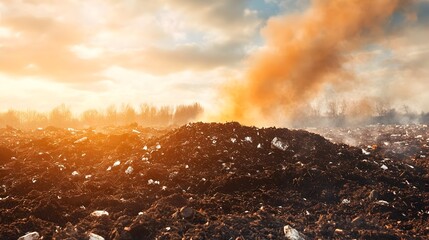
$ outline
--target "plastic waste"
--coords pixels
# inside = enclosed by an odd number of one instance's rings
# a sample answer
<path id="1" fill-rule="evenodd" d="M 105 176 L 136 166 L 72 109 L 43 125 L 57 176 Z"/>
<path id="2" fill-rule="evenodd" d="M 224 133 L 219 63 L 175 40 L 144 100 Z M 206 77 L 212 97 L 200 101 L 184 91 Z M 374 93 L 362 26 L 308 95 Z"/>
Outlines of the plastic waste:
<path id="1" fill-rule="evenodd" d="M 271 146 L 272 148 L 276 148 L 280 150 L 285 151 L 288 149 L 289 145 L 284 141 L 280 138 L 276 137 L 275 136 L 271 142 Z"/>
<path id="2" fill-rule="evenodd" d="M 306 236 L 299 232 L 295 229 L 288 225 L 285 225 L 283 231 L 284 229 L 284 232 L 286 239 L 293 240 L 305 240 L 307 239 Z"/>
<path id="3" fill-rule="evenodd" d="M 109 214 L 107 211 L 103 210 L 96 210 L 95 212 L 94 210 L 91 214 L 91 216 L 98 217 L 104 216 L 108 216 Z"/>
<path id="4" fill-rule="evenodd" d="M 125 171 L 126 174 L 131 174 L 133 171 L 134 170 L 133 167 L 129 166 Z"/>
<path id="5" fill-rule="evenodd" d="M 18 238 L 18 240 L 37 240 L 41 237 L 40 236 L 38 232 L 31 232 L 29 233 L 28 233 L 25 235 Z"/>
<path id="6" fill-rule="evenodd" d="M 87 236 L 89 236 L 89 240 L 103 240 L 105 239 L 101 236 L 94 233 L 91 233 Z"/>

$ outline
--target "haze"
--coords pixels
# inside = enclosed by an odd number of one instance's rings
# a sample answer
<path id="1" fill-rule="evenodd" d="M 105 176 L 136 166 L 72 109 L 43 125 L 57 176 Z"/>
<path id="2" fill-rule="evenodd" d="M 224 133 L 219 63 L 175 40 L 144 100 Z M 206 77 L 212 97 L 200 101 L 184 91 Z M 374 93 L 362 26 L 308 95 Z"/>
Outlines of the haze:
<path id="1" fill-rule="evenodd" d="M 134 106 L 145 103 L 157 106 L 199 103 L 205 108 L 207 115 L 204 119 L 235 120 L 252 124 L 260 122 L 281 125 L 287 117 L 295 114 L 297 106 L 301 107 L 331 100 L 345 100 L 359 102 L 363 99 L 386 102 L 394 106 L 408 105 L 416 112 L 429 111 L 428 75 L 429 71 L 429 0 L 409 1 L 369 1 L 319 0 L 312 1 L 292 0 L 233 0 L 202 1 L 194 0 L 127 1 L 97 0 L 78 1 L 70 0 L 56 1 L 46 0 L 34 1 L 2 0 L 0 6 L 0 112 L 10 109 L 47 111 L 63 103 L 78 113 L 91 108 L 102 109 L 112 104 L 130 104 Z"/>

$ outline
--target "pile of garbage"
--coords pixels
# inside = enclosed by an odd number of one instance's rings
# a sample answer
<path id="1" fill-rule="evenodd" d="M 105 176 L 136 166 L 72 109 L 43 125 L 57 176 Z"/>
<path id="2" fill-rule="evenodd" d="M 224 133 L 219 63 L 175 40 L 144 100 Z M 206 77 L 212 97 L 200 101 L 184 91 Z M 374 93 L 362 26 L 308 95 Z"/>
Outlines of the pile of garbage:
<path id="1" fill-rule="evenodd" d="M 194 123 L 170 130 L 143 129 L 136 126 L 108 129 L 40 129 L 25 132 L 10 128 L 0 129 L 0 235 L 0 239 L 71 239 L 317 239 L 423 239 L 429 235 L 429 188 L 428 159 L 422 158 L 415 162 L 415 152 L 397 153 L 383 150 L 383 144 L 376 147 L 349 146 L 339 142 L 334 144 L 319 135 L 302 130 L 247 127 L 234 122 L 225 124 L 211 123 Z M 415 137 L 403 141 L 415 141 Z"/>

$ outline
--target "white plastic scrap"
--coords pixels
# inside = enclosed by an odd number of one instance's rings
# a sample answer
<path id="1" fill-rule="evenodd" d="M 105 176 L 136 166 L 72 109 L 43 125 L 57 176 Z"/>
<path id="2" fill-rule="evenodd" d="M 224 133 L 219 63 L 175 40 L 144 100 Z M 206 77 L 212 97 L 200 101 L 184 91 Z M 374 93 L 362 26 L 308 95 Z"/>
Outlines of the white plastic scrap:
<path id="1" fill-rule="evenodd" d="M 293 240 L 306 240 L 306 236 L 305 236 L 297 231 L 297 230 L 288 225 L 285 225 L 283 231 L 284 229 L 284 232 L 286 239 Z"/>
<path id="2" fill-rule="evenodd" d="M 263 146 L 259 143 L 257 146 L 258 149 L 261 149 L 262 147 Z"/>
<path id="3" fill-rule="evenodd" d="M 388 202 L 384 200 L 380 200 L 376 202 L 377 204 L 382 205 L 389 205 L 389 202 Z"/>
<path id="4" fill-rule="evenodd" d="M 140 134 L 141 132 L 135 129 L 134 130 L 133 128 L 132 133 Z"/>
<path id="5" fill-rule="evenodd" d="M 108 216 L 109 214 L 107 211 L 103 210 L 95 210 L 97 211 L 93 211 L 91 214 L 91 216 L 98 217 L 105 216 L 103 215 Z"/>
<path id="6" fill-rule="evenodd" d="M 133 167 L 129 166 L 125 171 L 126 174 L 131 174 L 133 171 L 134 170 Z"/>
<path id="7" fill-rule="evenodd" d="M 148 185 L 160 185 L 160 181 L 151 179 L 148 180 Z"/>
<path id="8" fill-rule="evenodd" d="M 370 155 L 370 152 L 369 152 L 364 149 L 362 149 L 362 153 L 365 155 Z"/>
<path id="9" fill-rule="evenodd" d="M 236 138 L 232 138 L 230 139 L 232 143 L 235 143 L 236 142 Z"/>
<path id="10" fill-rule="evenodd" d="M 90 233 L 89 236 L 89 240 L 103 240 L 105 239 L 101 236 L 94 233 Z"/>
<path id="11" fill-rule="evenodd" d="M 76 171 L 73 171 L 71 175 L 74 176 L 76 176 L 80 174 Z"/>
<path id="12" fill-rule="evenodd" d="M 118 160 L 114 162 L 116 163 L 113 164 L 113 168 L 114 167 L 118 166 L 122 163 Z"/>
<path id="13" fill-rule="evenodd" d="M 343 199 L 341 203 L 344 204 L 350 204 L 351 201 L 348 199 Z"/>
<path id="14" fill-rule="evenodd" d="M 380 168 L 384 170 L 387 170 L 389 168 L 387 166 L 383 164 Z"/>
<path id="15" fill-rule="evenodd" d="M 38 232 L 31 232 L 29 233 L 28 233 L 25 235 L 18 238 L 18 240 L 36 240 L 40 238 L 40 236 Z"/>
<path id="16" fill-rule="evenodd" d="M 90 179 L 92 176 L 93 175 L 85 175 L 85 179 Z"/>
<path id="17" fill-rule="evenodd" d="M 286 151 L 288 149 L 289 145 L 281 140 L 280 138 L 274 137 L 272 141 L 271 142 L 271 147 L 274 148 L 281 149 L 279 150 Z"/>
<path id="18" fill-rule="evenodd" d="M 247 138 L 246 136 L 244 140 L 251 143 L 252 142 L 252 138 L 249 136 L 247 136 Z"/>
<path id="19" fill-rule="evenodd" d="M 156 147 L 157 150 L 161 149 L 161 145 L 159 144 L 157 144 Z"/>
<path id="20" fill-rule="evenodd" d="M 74 142 L 76 145 L 76 143 L 80 143 L 85 141 L 89 138 L 85 137 L 83 137 L 79 139 Z"/>

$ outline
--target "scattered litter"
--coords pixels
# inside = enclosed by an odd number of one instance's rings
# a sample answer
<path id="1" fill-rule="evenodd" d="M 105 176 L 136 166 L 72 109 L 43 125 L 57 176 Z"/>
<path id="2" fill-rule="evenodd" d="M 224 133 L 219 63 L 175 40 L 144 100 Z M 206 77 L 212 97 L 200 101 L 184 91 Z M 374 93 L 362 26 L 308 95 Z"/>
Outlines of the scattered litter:
<path id="1" fill-rule="evenodd" d="M 365 155 L 370 155 L 370 152 L 365 150 L 366 149 L 362 149 L 362 153 Z"/>
<path id="2" fill-rule="evenodd" d="M 109 216 L 109 213 L 107 211 L 103 210 L 95 210 L 97 211 L 93 211 L 91 214 L 91 216 L 98 217 L 105 216 Z"/>
<path id="3" fill-rule="evenodd" d="M 248 136 L 247 137 L 246 136 L 244 140 L 247 142 L 253 143 L 252 142 L 252 138 Z"/>
<path id="4" fill-rule="evenodd" d="M 87 236 L 89 236 L 89 240 L 103 240 L 105 239 L 101 236 L 94 233 L 91 233 Z"/>
<path id="5" fill-rule="evenodd" d="M 132 133 L 140 134 L 141 132 L 135 129 L 134 130 L 133 128 Z"/>
<path id="6" fill-rule="evenodd" d="M 349 204 L 352 202 L 348 199 L 343 199 L 341 203 L 344 204 Z"/>
<path id="7" fill-rule="evenodd" d="M 408 164 L 404 164 L 407 166 L 411 168 L 412 169 L 414 169 L 414 166 Z"/>
<path id="8" fill-rule="evenodd" d="M 87 140 L 89 138 L 87 137 L 83 137 L 79 139 L 74 142 L 75 144 L 83 142 Z"/>
<path id="9" fill-rule="evenodd" d="M 275 148 L 279 149 L 283 151 L 286 151 L 288 149 L 289 145 L 281 139 L 277 137 L 274 137 L 272 141 L 271 142 L 271 148 Z"/>
<path id="10" fill-rule="evenodd" d="M 125 171 L 126 174 L 131 174 L 133 171 L 134 170 L 133 167 L 129 166 Z"/>
<path id="11" fill-rule="evenodd" d="M 92 176 L 93 175 L 85 175 L 85 179 L 90 179 Z"/>
<path id="12" fill-rule="evenodd" d="M 283 229 L 286 239 L 291 240 L 305 240 L 307 239 L 306 236 L 299 232 L 295 229 L 288 225 L 285 225 Z"/>
<path id="13" fill-rule="evenodd" d="M 236 142 L 236 138 L 232 138 L 230 139 L 232 143 L 235 143 Z"/>
<path id="14" fill-rule="evenodd" d="M 114 162 L 113 167 L 114 167 L 118 166 L 122 163 L 118 160 Z"/>
<path id="15" fill-rule="evenodd" d="M 41 237 L 40 236 L 38 232 L 30 232 L 26 234 L 25 235 L 18 238 L 18 240 L 37 240 Z"/>
<path id="16" fill-rule="evenodd" d="M 389 168 L 387 166 L 383 164 L 380 168 L 384 170 L 387 170 Z"/>
<path id="17" fill-rule="evenodd" d="M 377 204 L 382 205 L 389 205 L 389 202 L 388 202 L 384 200 L 380 200 L 376 202 Z"/>

